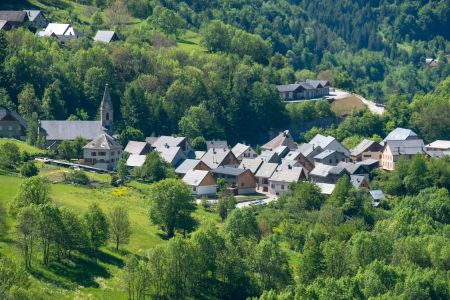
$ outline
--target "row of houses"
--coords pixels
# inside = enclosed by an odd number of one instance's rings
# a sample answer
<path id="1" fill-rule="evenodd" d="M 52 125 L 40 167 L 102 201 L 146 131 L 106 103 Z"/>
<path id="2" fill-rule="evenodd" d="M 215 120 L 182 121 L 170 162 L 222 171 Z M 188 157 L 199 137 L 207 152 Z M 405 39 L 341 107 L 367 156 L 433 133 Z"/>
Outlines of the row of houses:
<path id="1" fill-rule="evenodd" d="M 42 11 L 38 10 L 26 10 L 22 11 L 0 11 L 0 30 L 11 30 L 23 26 L 28 22 L 38 28 L 42 28 L 42 30 L 37 31 L 36 35 L 40 37 L 51 37 L 55 38 L 63 44 L 71 40 L 83 37 L 83 33 L 75 28 L 70 23 L 50 23 L 45 17 Z M 94 41 L 108 43 L 119 40 L 117 35 L 114 31 L 98 30 L 93 39 Z"/>

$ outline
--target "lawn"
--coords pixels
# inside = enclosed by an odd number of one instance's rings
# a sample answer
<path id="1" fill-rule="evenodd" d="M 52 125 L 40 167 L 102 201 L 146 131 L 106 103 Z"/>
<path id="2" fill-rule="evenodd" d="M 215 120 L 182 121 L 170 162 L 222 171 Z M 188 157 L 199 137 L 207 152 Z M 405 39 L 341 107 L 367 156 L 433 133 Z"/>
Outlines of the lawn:
<path id="1" fill-rule="evenodd" d="M 177 39 L 177 47 L 178 47 L 184 50 L 195 50 L 206 51 L 206 49 L 202 46 L 201 45 L 201 37 L 198 33 L 191 31 L 186 31 L 182 36 Z"/>
<path id="2" fill-rule="evenodd" d="M 77 255 L 70 262 L 52 263 L 49 267 L 45 267 L 40 264 L 40 251 L 38 250 L 33 261 L 33 283 L 51 294 L 52 298 L 69 299 L 78 298 L 109 299 L 126 299 L 127 295 L 119 285 L 120 268 L 124 265 L 125 253 L 133 253 L 139 255 L 144 255 L 146 250 L 165 241 L 163 232 L 149 222 L 147 205 L 149 185 L 133 182 L 129 186 L 117 188 L 103 184 L 98 187 L 84 187 L 60 183 L 51 184 L 51 196 L 57 205 L 67 207 L 82 215 L 90 204 L 96 202 L 106 212 L 114 205 L 119 203 L 128 207 L 132 230 L 132 235 L 128 244 L 121 247 L 121 251 L 116 252 L 112 244 L 101 249 L 101 254 L 96 257 Z M 0 203 L 3 208 L 8 208 L 9 204 L 14 197 L 22 180 L 19 176 L 6 176 L 0 175 Z M 22 264 L 22 258 L 13 240 L 14 228 L 14 222 L 11 217 L 7 216 L 8 231 L 0 239 L 0 254 L 7 256 Z M 198 206 L 193 215 L 200 224 L 210 223 L 219 224 L 219 215 L 205 210 L 202 206 Z M 53 166 L 41 165 L 41 175 L 46 176 L 56 176 L 53 174 L 66 171 Z M 109 175 L 88 174 L 92 180 L 108 181 L 104 177 L 109 177 Z"/>
<path id="3" fill-rule="evenodd" d="M 365 109 L 365 104 L 357 97 L 353 95 L 349 96 L 350 97 L 335 100 L 331 105 L 331 109 L 334 111 L 337 116 L 345 116 L 349 114 L 353 111 L 359 111 Z"/>
<path id="4" fill-rule="evenodd" d="M 17 139 L 5 138 L 0 138 L 0 145 L 2 145 L 6 143 L 13 143 L 18 146 L 20 151 L 23 152 L 27 152 L 32 155 L 40 154 L 44 154 L 45 152 L 45 150 L 40 149 L 36 147 L 30 145 L 23 141 L 15 140 Z"/>

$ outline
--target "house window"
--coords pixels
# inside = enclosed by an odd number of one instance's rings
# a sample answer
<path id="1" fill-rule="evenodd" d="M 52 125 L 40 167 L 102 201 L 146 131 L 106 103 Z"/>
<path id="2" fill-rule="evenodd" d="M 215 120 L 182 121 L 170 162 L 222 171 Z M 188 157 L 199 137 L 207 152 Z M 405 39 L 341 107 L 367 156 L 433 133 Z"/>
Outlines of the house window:
<path id="1" fill-rule="evenodd" d="M 337 164 L 339 161 L 339 159 L 334 160 L 336 161 Z"/>
<path id="2" fill-rule="evenodd" d="M 114 156 L 115 154 L 114 150 L 113 152 L 112 150 L 111 155 Z"/>
<path id="3" fill-rule="evenodd" d="M 10 131 L 14 129 L 13 128 L 12 126 L 9 126 L 9 129 Z"/>
<path id="4" fill-rule="evenodd" d="M 275 186 L 274 184 L 271 184 L 271 187 L 272 189 L 276 187 Z"/>
<path id="5" fill-rule="evenodd" d="M 284 190 L 284 185 L 281 185 L 281 189 Z"/>
<path id="6" fill-rule="evenodd" d="M 256 156 L 257 158 L 257 154 L 253 154 L 254 159 Z"/>
<path id="7" fill-rule="evenodd" d="M 332 159 L 329 159 L 329 163 L 332 163 Z"/>
<path id="8" fill-rule="evenodd" d="M 195 187 L 192 188 L 194 192 L 198 189 Z"/>
<path id="9" fill-rule="evenodd" d="M 97 153 L 95 152 L 91 152 L 91 156 L 97 156 Z"/>
<path id="10" fill-rule="evenodd" d="M 106 156 L 106 152 L 99 152 L 99 156 Z"/>
<path id="11" fill-rule="evenodd" d="M 106 120 L 109 120 L 109 113 L 106 113 Z"/>

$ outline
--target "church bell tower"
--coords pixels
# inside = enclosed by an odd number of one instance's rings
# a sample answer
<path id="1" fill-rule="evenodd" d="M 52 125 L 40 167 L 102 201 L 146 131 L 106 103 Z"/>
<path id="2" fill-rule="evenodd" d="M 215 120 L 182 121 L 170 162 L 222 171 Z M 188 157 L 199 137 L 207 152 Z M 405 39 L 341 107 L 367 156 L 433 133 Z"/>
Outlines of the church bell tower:
<path id="1" fill-rule="evenodd" d="M 105 88 L 103 98 L 101 104 L 100 110 L 101 120 L 102 126 L 107 129 L 109 133 L 111 133 L 113 128 L 113 107 L 110 94 L 109 85 L 105 83 Z"/>

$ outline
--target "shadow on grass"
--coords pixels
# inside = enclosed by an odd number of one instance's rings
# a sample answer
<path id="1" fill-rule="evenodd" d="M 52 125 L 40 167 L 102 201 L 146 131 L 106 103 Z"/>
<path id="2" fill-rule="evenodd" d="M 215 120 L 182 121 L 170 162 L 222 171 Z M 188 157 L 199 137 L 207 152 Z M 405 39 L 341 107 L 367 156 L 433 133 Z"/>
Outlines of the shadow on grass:
<path id="1" fill-rule="evenodd" d="M 96 258 L 103 263 L 104 263 L 116 266 L 120 268 L 124 266 L 124 262 L 122 259 L 115 256 L 109 253 L 101 252 L 97 252 L 94 257 Z"/>
<path id="2" fill-rule="evenodd" d="M 192 45 L 198 45 L 197 43 L 183 39 L 178 38 L 176 41 L 179 43 L 182 43 Z"/>

